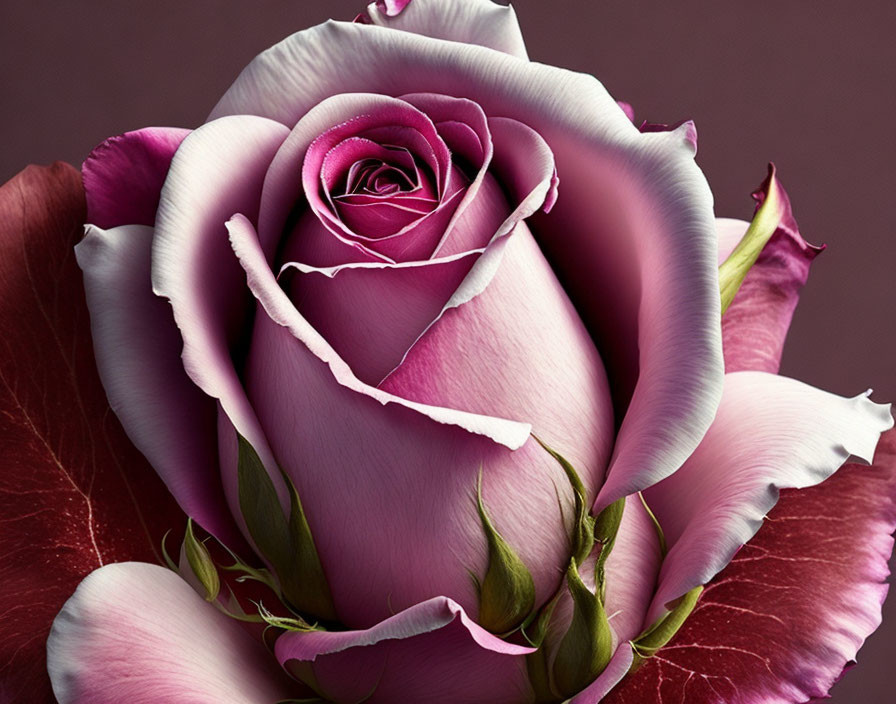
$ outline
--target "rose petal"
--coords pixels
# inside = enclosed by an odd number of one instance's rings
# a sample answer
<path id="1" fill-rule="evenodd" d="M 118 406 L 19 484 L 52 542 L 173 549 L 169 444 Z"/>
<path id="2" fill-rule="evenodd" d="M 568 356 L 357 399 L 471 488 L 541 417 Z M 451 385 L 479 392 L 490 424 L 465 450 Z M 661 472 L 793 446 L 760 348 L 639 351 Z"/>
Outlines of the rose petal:
<path id="1" fill-rule="evenodd" d="M 510 7 L 483 0 L 454 0 L 449 3 L 438 0 L 387 0 L 384 12 L 376 2 L 368 5 L 368 19 L 375 24 L 437 38 L 479 45 L 507 53 L 526 60 L 527 55 L 523 39 L 514 10 Z M 395 3 L 398 7 L 389 10 L 389 2 Z"/>
<path id="2" fill-rule="evenodd" d="M 779 197 L 785 205 L 785 214 L 778 228 L 761 252 L 722 319 L 723 343 L 726 371 L 756 370 L 777 373 L 786 336 L 802 288 L 807 280 L 811 263 L 823 249 L 809 244 L 803 239 L 791 211 L 789 199 L 779 181 L 775 179 Z M 729 255 L 745 233 L 748 223 L 730 219 L 718 219 L 717 226 L 720 247 L 719 264 Z M 766 180 L 754 196 L 761 202 L 770 181 Z"/>
<path id="3" fill-rule="evenodd" d="M 825 480 L 852 455 L 870 462 L 880 434 L 894 424 L 888 406 L 872 403 L 864 394 L 849 400 L 786 378 L 758 372 L 739 372 L 726 375 L 725 391 L 716 419 L 697 450 L 677 473 L 646 491 L 645 496 L 664 530 L 669 547 L 648 619 L 649 623 L 659 616 L 667 603 L 709 580 L 729 563 L 737 550 L 755 534 L 768 511 L 776 504 L 780 488 L 805 488 Z"/>
<path id="4" fill-rule="evenodd" d="M 264 176 L 275 152 L 288 134 L 287 128 L 273 121 L 251 116 L 240 116 L 212 121 L 197 129 L 183 142 L 173 161 L 162 194 L 157 216 L 152 255 L 153 292 L 170 300 L 175 320 L 183 338 L 182 364 L 190 378 L 208 395 L 220 401 L 222 409 L 238 431 L 255 447 L 265 464 L 272 469 L 271 456 L 232 360 L 233 348 L 243 336 L 250 299 L 244 287 L 244 276 L 229 247 L 225 222 L 236 211 L 256 218 Z M 233 508 L 238 505 L 235 482 L 225 482 L 225 492 Z M 235 435 L 229 432 L 224 441 L 235 441 Z M 281 488 L 281 496 L 288 506 L 285 489 Z M 275 484 L 279 485 L 279 475 L 273 472 Z"/>
<path id="5" fill-rule="evenodd" d="M 85 237 L 76 248 L 77 261 L 83 272 L 97 365 L 110 404 L 135 445 L 145 455 L 188 515 L 235 550 L 239 547 L 238 536 L 222 493 L 215 437 L 217 405 L 186 376 L 180 357 L 183 341 L 175 325 L 169 304 L 151 293 L 150 269 L 153 229 L 139 224 L 104 230 L 90 226 Z"/>
<path id="6" fill-rule="evenodd" d="M 288 671 L 312 676 L 327 701 L 349 704 L 363 700 L 371 704 L 410 701 L 421 704 L 517 704 L 531 699 L 532 695 L 526 672 L 525 656 L 535 649 L 509 643 L 489 633 L 473 622 L 456 602 L 442 596 L 415 605 L 363 631 L 286 633 L 276 642 L 276 656 Z"/>
<path id="7" fill-rule="evenodd" d="M 87 197 L 88 210 L 87 221 L 105 229 L 128 224 L 153 225 L 161 191 L 173 156 L 180 144 L 189 133 L 187 129 L 155 127 L 125 133 L 106 140 L 92 151 L 82 166 L 82 174 Z"/>
<path id="8" fill-rule="evenodd" d="M 633 661 L 633 652 L 629 643 L 622 643 L 618 647 L 606 668 L 594 682 L 570 700 L 570 704 L 598 704 L 628 673 Z"/>
<path id="9" fill-rule="evenodd" d="M 0 700 L 35 703 L 53 700 L 46 670 L 45 639 L 55 614 L 86 574 L 108 561 L 132 559 L 161 560 L 159 546 L 166 531 L 182 527 L 185 519 L 163 484 L 125 434 L 110 408 L 96 371 L 82 280 L 71 249 L 82 236 L 86 207 L 80 173 L 68 164 L 58 163 L 50 167 L 29 167 L 0 188 L 0 406 L 0 455 L 4 460 L 0 479 L 0 559 L 2 563 L 0 635 Z"/>
<path id="10" fill-rule="evenodd" d="M 549 258 L 597 341 L 612 379 L 621 381 L 615 392 L 619 411 L 630 410 L 622 422 L 610 476 L 595 508 L 657 482 L 675 470 L 691 454 L 713 419 L 723 384 L 716 239 L 710 190 L 693 160 L 693 147 L 685 130 L 641 135 L 603 88 L 591 77 L 517 59 L 478 46 L 442 41 L 368 25 L 330 22 L 294 35 L 254 59 L 217 105 L 212 116 L 249 112 L 293 123 L 313 106 L 334 93 L 365 91 L 402 94 L 420 90 L 465 96 L 479 103 L 487 114 L 509 115 L 540 133 L 554 153 L 565 192 L 550 215 L 539 218 L 535 229 Z"/>
<path id="11" fill-rule="evenodd" d="M 86 577 L 55 619 L 47 645 L 48 669 L 59 704 L 100 704 L 180 702 L 215 704 L 225 701 L 235 704 L 267 704 L 290 697 L 290 684 L 260 642 L 255 642 L 239 625 L 199 597 L 188 584 L 170 570 L 158 566 L 133 562 L 106 565 Z"/>
<path id="12" fill-rule="evenodd" d="M 821 484 L 804 489 L 785 490 L 755 537 L 736 555 L 730 565 L 711 582 L 690 617 L 672 641 L 625 680 L 605 699 L 603 704 L 715 704 L 720 701 L 735 701 L 747 704 L 790 704 L 824 696 L 849 662 L 854 660 L 865 638 L 881 623 L 881 605 L 887 592 L 888 561 L 893 548 L 892 532 L 896 529 L 896 430 L 883 435 L 872 467 L 849 463 Z"/>

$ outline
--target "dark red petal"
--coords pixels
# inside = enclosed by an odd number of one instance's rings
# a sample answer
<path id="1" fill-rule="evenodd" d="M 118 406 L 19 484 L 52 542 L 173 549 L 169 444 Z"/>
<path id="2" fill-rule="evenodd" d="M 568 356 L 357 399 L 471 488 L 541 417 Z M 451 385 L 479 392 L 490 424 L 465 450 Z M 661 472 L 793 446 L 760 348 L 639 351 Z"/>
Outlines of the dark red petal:
<path id="1" fill-rule="evenodd" d="M 633 674 L 627 677 L 601 704 L 769 704 L 791 704 L 825 696 L 868 635 L 880 624 L 882 603 L 887 591 L 887 562 L 893 547 L 892 533 L 896 525 L 896 430 L 883 435 L 872 467 L 849 463 L 823 483 L 807 489 L 785 490 L 760 531 L 708 587 L 690 618 L 671 642 Z"/>
<path id="2" fill-rule="evenodd" d="M 159 543 L 166 529 L 182 527 L 185 519 L 154 472 L 130 443 L 108 405 L 96 371 L 82 281 L 72 249 L 82 233 L 87 208 L 78 170 L 59 162 L 48 168 L 30 167 L 0 188 L 0 355 L 0 518 L 0 702 L 54 702 L 46 669 L 45 647 L 51 621 L 83 577 L 104 563 L 126 560 L 159 561 Z"/>

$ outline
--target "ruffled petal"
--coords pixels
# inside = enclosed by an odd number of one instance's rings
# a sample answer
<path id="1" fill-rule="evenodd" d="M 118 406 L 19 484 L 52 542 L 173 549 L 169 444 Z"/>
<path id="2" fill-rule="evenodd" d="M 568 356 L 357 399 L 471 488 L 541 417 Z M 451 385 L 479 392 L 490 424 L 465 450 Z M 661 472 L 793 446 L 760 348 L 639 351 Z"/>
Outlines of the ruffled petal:
<path id="1" fill-rule="evenodd" d="M 436 38 L 479 45 L 507 53 L 525 59 L 527 55 L 521 31 L 513 7 L 500 5 L 489 0 L 454 0 L 448 3 L 441 0 L 380 0 L 368 5 L 368 20 L 374 24 Z"/>
<path id="2" fill-rule="evenodd" d="M 88 202 L 88 222 L 106 229 L 129 224 L 153 226 L 162 188 L 174 153 L 190 131 L 185 129 L 152 127 L 122 134 L 106 140 L 92 151 L 82 166 L 82 174 Z"/>
<path id="3" fill-rule="evenodd" d="M 270 704 L 290 696 L 290 684 L 261 643 L 254 641 L 242 627 L 199 597 L 177 574 L 160 566 L 133 562 L 108 564 L 87 576 L 56 618 L 47 645 L 49 670 L 54 692 L 60 704 L 177 704 L 188 702 L 192 704 Z"/>
<path id="4" fill-rule="evenodd" d="M 371 704 L 390 704 L 401 701 L 423 704 L 517 704 L 531 700 L 532 695 L 526 672 L 526 655 L 534 649 L 509 643 L 489 633 L 473 622 L 456 602 L 443 597 L 437 597 L 409 608 L 364 631 L 286 633 L 276 642 L 276 656 L 287 670 L 315 687 L 327 700 L 340 704 L 352 704 L 362 700 Z"/>
<path id="5" fill-rule="evenodd" d="M 778 189 L 778 196 L 784 204 L 784 214 L 778 228 L 761 252 L 722 319 L 723 345 L 726 371 L 756 370 L 777 373 L 786 336 L 802 288 L 807 280 L 811 263 L 824 248 L 808 244 L 802 237 L 791 210 L 789 198 L 776 178 L 773 182 Z M 731 219 L 718 219 L 717 224 L 719 239 L 719 264 L 729 255 L 745 233 L 748 223 Z M 766 180 L 754 196 L 761 205 L 770 180 Z"/>
<path id="6" fill-rule="evenodd" d="M 883 435 L 872 467 L 849 463 L 821 484 L 806 489 L 785 489 L 755 537 L 737 553 L 732 562 L 708 585 L 692 614 L 672 641 L 627 678 L 605 699 L 603 704 L 708 704 L 731 701 L 747 704 L 791 704 L 825 697 L 848 664 L 854 661 L 863 642 L 881 623 L 881 606 L 888 590 L 887 579 L 896 521 L 896 430 Z"/>
<path id="7" fill-rule="evenodd" d="M 237 532 L 227 508 L 221 486 L 215 438 L 216 404 L 186 376 L 180 357 L 183 342 L 167 302 L 152 293 L 150 274 L 153 228 L 141 225 L 128 225 L 105 230 L 90 226 L 76 249 L 78 264 L 82 268 L 98 369 L 110 404 L 135 445 L 149 460 L 187 514 L 234 549 Z"/>
<path id="8" fill-rule="evenodd" d="M 826 479 L 851 456 L 870 462 L 881 433 L 894 425 L 888 406 L 873 403 L 863 394 L 849 400 L 783 377 L 757 372 L 739 372 L 726 375 L 725 392 L 716 419 L 700 446 L 678 472 L 644 493 L 665 532 L 669 547 L 648 619 L 650 623 L 664 611 L 665 605 L 694 587 L 706 583 L 729 563 L 737 550 L 755 534 L 769 510 L 775 505 L 780 489 L 809 487 Z"/>
<path id="9" fill-rule="evenodd" d="M 672 132 L 641 134 L 597 81 L 587 76 L 521 60 L 477 46 L 443 41 L 369 25 L 331 22 L 296 34 L 260 55 L 244 71 L 215 108 L 213 116 L 251 112 L 290 124 L 316 104 L 335 93 L 365 91 L 399 95 L 423 90 L 474 99 L 488 115 L 509 116 L 539 132 L 552 151 L 565 188 L 552 213 L 537 219 L 533 230 L 596 341 L 613 380 L 620 382 L 613 392 L 622 418 L 613 464 L 596 508 L 657 482 L 677 469 L 696 447 L 715 414 L 723 383 L 717 264 L 717 246 L 710 190 L 693 160 L 694 150 L 686 126 Z"/>

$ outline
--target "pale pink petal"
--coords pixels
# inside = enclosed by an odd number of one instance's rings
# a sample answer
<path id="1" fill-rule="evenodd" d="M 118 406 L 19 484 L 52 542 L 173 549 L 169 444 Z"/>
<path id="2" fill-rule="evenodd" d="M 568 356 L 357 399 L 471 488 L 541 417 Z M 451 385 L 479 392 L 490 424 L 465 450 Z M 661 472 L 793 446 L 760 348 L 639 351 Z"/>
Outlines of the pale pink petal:
<path id="1" fill-rule="evenodd" d="M 807 280 L 811 263 L 824 248 L 808 244 L 802 237 L 791 210 L 789 198 L 776 178 L 773 182 L 778 189 L 778 197 L 785 203 L 785 213 L 779 226 L 761 252 L 722 319 L 723 344 L 726 371 L 756 370 L 776 373 L 779 368 L 784 343 L 800 293 Z M 748 227 L 748 223 L 731 219 L 717 219 L 719 241 L 719 263 L 725 260 L 740 240 Z M 767 179 L 753 196 L 761 203 L 769 184 Z"/>
<path id="2" fill-rule="evenodd" d="M 88 222 L 106 229 L 127 224 L 153 225 L 161 191 L 173 156 L 182 141 L 190 133 L 187 129 L 155 127 L 138 130 L 109 138 L 92 151 L 82 166 L 82 173 L 88 204 Z"/>
<path id="3" fill-rule="evenodd" d="M 246 387 L 279 463 L 291 476 L 302 497 L 341 620 L 352 626 L 369 626 L 397 610 L 441 594 L 457 600 L 472 616 L 478 613 L 478 601 L 470 571 L 483 576 L 487 557 L 485 536 L 474 501 L 477 474 L 482 467 L 484 501 L 499 532 L 516 550 L 533 575 L 538 600 L 543 602 L 557 589 L 568 554 L 568 535 L 559 504 L 570 515 L 571 492 L 561 467 L 530 438 L 528 424 L 410 401 L 360 382 L 322 337 L 308 324 L 277 285 L 247 221 L 236 218 L 229 224 L 235 250 L 247 272 L 249 286 L 260 302 L 245 371 Z M 358 541 L 358 531 L 363 531 L 370 540 Z"/>
<path id="4" fill-rule="evenodd" d="M 235 260 L 228 239 L 225 222 L 237 211 L 256 219 L 264 176 L 274 154 L 288 134 L 288 128 L 271 120 L 250 116 L 235 116 L 213 121 L 194 131 L 183 143 L 173 159 L 158 209 L 152 255 L 152 280 L 154 293 L 170 300 L 176 324 L 183 338 L 182 363 L 188 375 L 206 394 L 220 401 L 222 409 L 238 431 L 255 447 L 268 467 L 272 467 L 270 453 L 235 368 L 232 356 L 234 346 L 243 338 L 252 300 L 245 288 L 245 274 Z M 236 505 L 235 475 L 225 472 L 225 491 L 233 509 Z M 235 434 L 229 433 L 225 441 L 235 440 Z"/>
<path id="5" fill-rule="evenodd" d="M 491 416 L 520 418 L 531 424 L 533 433 L 569 460 L 581 476 L 592 501 L 602 483 L 614 437 L 613 415 L 608 384 L 599 355 L 576 312 L 525 225 L 521 222 L 506 240 L 502 259 L 489 285 L 469 302 L 447 309 L 410 350 L 402 363 L 379 387 L 385 391 L 424 404 L 449 407 Z"/>
<path id="6" fill-rule="evenodd" d="M 648 620 L 652 621 L 663 612 L 666 604 L 698 585 L 705 584 L 729 563 L 737 550 L 758 531 L 767 512 L 776 504 L 780 489 L 810 487 L 826 479 L 851 456 L 870 462 L 881 433 L 894 425 L 889 406 L 874 404 L 865 394 L 849 399 L 830 394 L 793 380 L 760 372 L 738 372 L 726 375 L 725 389 L 718 414 L 702 443 L 679 471 L 644 493 L 664 530 L 669 546 Z"/>
<path id="7" fill-rule="evenodd" d="M 322 100 L 337 93 L 361 91 L 401 94 L 423 91 L 465 96 L 477 102 L 488 115 L 510 116 L 540 133 L 554 154 L 564 191 L 550 215 L 536 217 L 533 230 L 595 339 L 614 382 L 617 410 L 625 412 L 609 477 L 596 508 L 667 477 L 691 454 L 712 421 L 721 393 L 723 367 L 720 336 L 716 238 L 710 190 L 693 160 L 693 147 L 685 127 L 672 132 L 641 134 L 598 82 L 591 77 L 521 60 L 482 47 L 443 41 L 368 25 L 330 22 L 289 37 L 251 62 L 215 108 L 213 116 L 251 112 L 292 124 Z"/>
<path id="8" fill-rule="evenodd" d="M 152 293 L 149 267 L 154 229 L 139 224 L 104 230 L 90 226 L 84 239 L 76 247 L 77 261 L 83 272 L 97 364 L 109 402 L 132 441 L 154 467 L 186 513 L 209 531 L 232 546 L 238 534 L 225 504 L 221 487 L 215 438 L 216 406 L 186 375 L 179 355 L 183 344 L 168 303 Z"/>
<path id="9" fill-rule="evenodd" d="M 500 5 L 489 0 L 453 0 L 449 3 L 442 0 L 380 0 L 368 6 L 368 19 L 374 24 L 436 38 L 479 45 L 507 53 L 523 59 L 527 58 L 525 46 L 513 7 Z"/>
<path id="10" fill-rule="evenodd" d="M 526 655 L 534 649 L 509 643 L 484 630 L 470 619 L 457 603 L 444 597 L 437 597 L 411 607 L 363 631 L 287 633 L 276 642 L 276 656 L 287 670 L 313 680 L 327 700 L 339 704 L 353 704 L 361 700 L 374 704 L 392 704 L 396 702 L 413 702 L 417 704 L 518 704 L 532 700 L 532 694 L 526 671 Z"/>
<path id="11" fill-rule="evenodd" d="M 222 704 L 270 704 L 292 696 L 292 687 L 272 656 L 235 621 L 221 613 L 195 593 L 189 585 L 169 569 L 154 565 L 132 562 L 106 565 L 86 577 L 55 619 L 47 645 L 49 673 L 59 704 Z"/>

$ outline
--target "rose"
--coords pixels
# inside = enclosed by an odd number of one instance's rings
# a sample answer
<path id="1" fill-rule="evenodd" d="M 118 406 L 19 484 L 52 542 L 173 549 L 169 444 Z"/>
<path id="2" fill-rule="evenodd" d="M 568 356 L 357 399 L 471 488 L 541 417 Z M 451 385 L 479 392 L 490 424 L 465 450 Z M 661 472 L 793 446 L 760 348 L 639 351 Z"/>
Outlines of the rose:
<path id="1" fill-rule="evenodd" d="M 815 482 L 838 467 L 848 451 L 868 456 L 889 417 L 864 399 L 850 404 L 774 377 L 730 376 L 715 423 L 694 452 L 716 410 L 721 387 L 714 229 L 705 186 L 692 162 L 690 130 L 639 136 L 594 83 L 480 49 L 369 28 L 331 25 L 290 41 L 254 65 L 216 111 L 260 112 L 296 125 L 294 131 L 257 119 L 223 118 L 195 131 L 167 164 L 182 134 L 156 130 L 126 136 L 100 149 L 84 169 L 94 229 L 79 250 L 94 321 L 98 360 L 110 398 L 129 432 L 189 513 L 226 542 L 240 541 L 224 508 L 228 499 L 238 523 L 249 523 L 235 458 L 237 431 L 261 454 L 276 481 L 275 457 L 302 496 L 328 595 L 318 588 L 307 612 L 369 630 L 362 634 L 289 632 L 278 641 L 278 654 L 301 679 L 314 658 L 317 684 L 335 699 L 357 700 L 370 690 L 361 643 L 377 642 L 375 660 L 397 651 L 405 665 L 382 670 L 375 694 L 427 692 L 449 672 L 458 691 L 439 693 L 452 701 L 517 700 L 533 686 L 571 695 L 603 667 L 608 644 L 580 639 L 587 601 L 615 614 L 613 640 L 633 638 L 673 601 L 721 569 L 767 508 L 766 486 Z M 63 701 L 97 685 L 71 664 L 101 652 L 111 633 L 76 614 L 99 595 L 131 583 L 138 594 L 154 581 L 158 599 L 142 605 L 149 611 L 190 603 L 169 576 L 130 566 L 97 572 L 63 612 L 51 644 L 51 668 Z M 606 600 L 576 582 L 588 578 L 587 551 L 570 566 L 569 531 L 588 522 L 575 511 L 575 483 L 529 435 L 526 424 L 574 464 L 584 485 L 580 502 L 596 512 L 668 476 L 647 495 L 671 541 L 655 595 L 651 583 L 659 567 L 653 528 L 638 500 L 627 500 L 615 549 L 605 566 Z M 284 79 L 321 36 L 370 50 L 379 69 L 398 53 L 416 70 L 434 56 L 444 74 L 368 75 L 325 82 L 294 105 L 276 105 L 263 93 L 272 76 Z M 505 10 L 474 4 L 452 26 L 434 5 L 418 1 L 391 23 L 425 33 L 428 23 L 451 36 L 468 21 L 498 34 L 499 48 L 518 48 Z M 549 683 L 537 683 L 537 652 L 489 634 L 471 618 L 499 633 L 544 606 L 560 587 L 560 601 L 540 653 L 548 653 Z M 570 298 L 558 285 L 520 220 L 549 197 L 554 157 L 564 185 L 557 210 L 535 222 L 535 232 Z M 572 308 L 574 304 L 606 360 L 621 424 L 609 463 L 612 419 L 601 365 Z M 399 201 L 423 216 L 396 252 L 394 232 Z M 712 464 L 749 474 L 748 486 L 715 485 L 706 474 Z M 628 667 L 632 651 L 625 645 L 590 694 L 609 687 Z M 258 307 L 248 330 L 234 272 L 246 278 Z M 744 407 L 751 408 L 750 456 L 731 438 Z M 230 639 L 231 628 L 188 609 L 181 619 Z M 406 661 L 428 643 L 442 654 L 422 672 Z M 594 108 L 585 125 L 561 101 L 573 97 Z M 780 433 L 783 413 L 807 427 L 806 438 Z M 266 244 L 271 260 L 289 265 L 281 289 L 262 255 Z M 311 209 L 285 228 L 302 185 Z M 325 96 L 359 88 L 405 97 Z M 680 505 L 691 501 L 713 517 L 699 524 Z M 403 143 L 379 142 L 383 131 L 419 134 Z M 482 614 L 510 593 L 506 610 L 490 623 Z M 210 430 L 215 410 L 192 384 L 219 400 L 217 433 Z M 150 265 L 155 292 L 170 299 L 179 334 L 164 303 L 150 296 Z M 473 103 L 445 97 L 460 82 Z M 481 463 L 483 510 L 472 500 Z M 466 571 L 471 563 L 482 583 L 477 595 Z M 388 540 L 365 536 L 368 524 L 386 532 Z M 449 164 L 439 139 L 462 157 Z M 494 156 L 478 185 L 491 139 Z M 518 676 L 528 655 L 531 684 Z M 72 658 L 72 642 L 94 644 Z M 225 245 L 223 225 L 227 225 L 236 259 Z M 176 359 L 182 344 L 187 381 Z M 469 74 L 483 68 L 502 81 Z M 261 679 L 259 689 L 277 687 L 276 679 Z M 430 92 L 411 96 L 405 82 Z M 382 344 L 366 331 L 389 332 Z M 250 524 L 242 534 L 260 542 Z M 224 475 L 224 498 L 214 475 Z"/>

